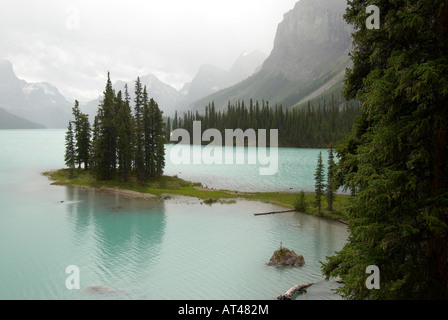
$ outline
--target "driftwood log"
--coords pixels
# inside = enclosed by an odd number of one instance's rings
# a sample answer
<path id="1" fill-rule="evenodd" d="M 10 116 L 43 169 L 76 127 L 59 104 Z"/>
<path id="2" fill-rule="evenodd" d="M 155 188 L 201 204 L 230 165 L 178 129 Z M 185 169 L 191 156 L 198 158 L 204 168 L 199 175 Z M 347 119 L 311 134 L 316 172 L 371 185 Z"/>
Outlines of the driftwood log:
<path id="1" fill-rule="evenodd" d="M 263 213 L 254 213 L 255 216 L 269 215 L 273 214 L 282 213 L 294 212 L 297 210 L 288 210 L 284 211 L 278 211 Z"/>
<path id="2" fill-rule="evenodd" d="M 285 294 L 278 297 L 277 296 L 277 300 L 292 300 L 293 297 L 296 292 L 304 293 L 302 292 L 307 288 L 311 286 L 316 283 L 307 283 L 305 284 L 301 284 L 293 287 L 288 290 Z"/>

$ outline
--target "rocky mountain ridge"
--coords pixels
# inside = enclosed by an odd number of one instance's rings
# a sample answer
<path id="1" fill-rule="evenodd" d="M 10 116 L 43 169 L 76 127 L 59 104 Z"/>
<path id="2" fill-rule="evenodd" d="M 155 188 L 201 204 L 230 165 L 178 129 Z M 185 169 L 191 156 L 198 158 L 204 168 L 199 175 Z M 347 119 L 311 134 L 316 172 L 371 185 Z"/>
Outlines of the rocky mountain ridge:
<path id="1" fill-rule="evenodd" d="M 346 0 L 299 0 L 293 9 L 286 13 L 283 20 L 278 26 L 273 49 L 260 71 L 246 80 L 234 86 L 211 95 L 192 103 L 192 109 L 201 112 L 213 100 L 217 109 L 225 109 L 229 102 L 234 103 L 240 100 L 247 100 L 251 99 L 269 101 L 271 106 L 281 104 L 285 108 L 293 107 L 307 97 L 313 97 L 331 90 L 342 82 L 346 67 L 350 65 L 349 54 L 351 47 L 351 39 L 352 27 L 345 22 L 343 16 L 347 4 Z"/>
<path id="2" fill-rule="evenodd" d="M 10 62 L 6 60 L 0 60 L 0 108 L 12 115 L 39 124 L 39 127 L 44 126 L 48 128 L 65 128 L 71 116 L 72 103 L 67 100 L 58 90 L 54 85 L 45 82 L 37 83 L 29 83 L 17 77 Z"/>

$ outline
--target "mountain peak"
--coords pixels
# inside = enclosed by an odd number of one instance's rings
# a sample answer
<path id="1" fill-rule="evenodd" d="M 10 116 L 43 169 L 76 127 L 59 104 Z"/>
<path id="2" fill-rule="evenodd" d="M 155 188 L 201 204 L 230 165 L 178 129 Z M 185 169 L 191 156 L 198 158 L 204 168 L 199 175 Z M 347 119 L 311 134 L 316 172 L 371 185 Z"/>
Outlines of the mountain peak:
<path id="1" fill-rule="evenodd" d="M 1 59 L 0 60 L 0 70 L 8 69 L 8 68 L 12 70 L 13 69 L 12 64 L 9 60 Z"/>
<path id="2" fill-rule="evenodd" d="M 35 121 L 49 128 L 65 128 L 71 117 L 71 103 L 59 93 L 58 89 L 53 85 L 47 82 L 33 83 L 29 83 L 25 80 L 21 80 L 15 75 L 12 63 L 6 60 L 0 60 L 0 107 L 12 115 L 8 115 L 8 119 L 15 119 L 14 122 L 18 124 L 18 118 L 14 118 L 14 116 L 22 118 L 22 122 L 26 120 Z"/>
<path id="3" fill-rule="evenodd" d="M 174 113 L 174 107 L 184 96 L 171 86 L 163 82 L 154 75 L 152 74 L 145 74 L 147 75 L 139 76 L 142 86 L 146 86 L 149 98 L 153 98 L 158 104 L 160 108 L 164 113 L 164 115 L 168 115 L 172 116 Z M 126 83 L 128 87 L 128 92 L 132 104 L 135 98 L 135 85 L 137 78 L 129 81 L 118 80 L 113 84 L 113 88 L 117 94 L 120 90 L 124 94 Z M 83 112 L 87 113 L 92 122 L 97 113 L 99 104 L 102 99 L 102 95 L 98 98 L 82 105 Z"/>
<path id="4" fill-rule="evenodd" d="M 244 51 L 242 52 L 234 63 L 233 68 L 241 61 L 248 60 L 250 59 L 255 61 L 252 63 L 256 63 L 261 64 L 268 56 L 260 50 L 254 49 L 255 50 Z"/>
<path id="5" fill-rule="evenodd" d="M 185 84 L 180 92 L 186 96 L 184 100 L 179 105 L 179 109 L 184 109 L 189 107 L 194 102 L 220 90 L 228 88 L 246 79 L 258 71 L 267 56 L 259 50 L 251 50 L 249 51 L 245 51 L 240 54 L 229 71 L 223 69 L 214 65 L 206 64 L 201 65 L 196 75 L 191 82 Z"/>
<path id="6" fill-rule="evenodd" d="M 279 71 L 289 79 L 294 80 L 306 77 L 312 77 L 319 76 L 315 74 L 317 67 L 323 63 L 327 64 L 332 62 L 350 47 L 351 39 L 351 29 L 344 21 L 343 16 L 347 1 L 345 0 L 302 0 L 295 4 L 295 7 L 284 15 L 284 19 L 278 26 L 277 32 L 274 43 L 274 48 L 270 56 L 266 61 L 263 69 Z"/>
<path id="7" fill-rule="evenodd" d="M 142 82 L 142 83 L 146 82 L 147 83 L 160 82 L 160 81 L 155 75 L 151 74 L 146 74 L 148 75 L 141 76 L 140 79 Z"/>
<path id="8" fill-rule="evenodd" d="M 0 59 L 0 81 L 4 82 L 13 80 L 18 81 L 18 79 L 14 72 L 12 63 L 10 61 L 6 60 Z"/>
<path id="9" fill-rule="evenodd" d="M 234 84 L 247 78 L 254 74 L 260 66 L 261 66 L 268 56 L 264 53 L 259 50 L 251 50 L 249 51 L 245 51 L 242 53 L 240 55 L 233 65 L 229 72 L 230 82 Z"/>
<path id="10" fill-rule="evenodd" d="M 284 14 L 284 19 L 278 26 L 273 49 L 269 56 L 264 62 L 260 70 L 245 80 L 233 86 L 212 94 L 194 102 L 193 107 L 201 111 L 208 102 L 213 101 L 218 109 L 225 109 L 229 101 L 234 101 L 249 99 L 269 101 L 271 105 L 279 104 L 286 108 L 292 107 L 303 100 L 330 91 L 339 84 L 345 70 L 350 64 L 349 53 L 351 49 L 351 44 L 353 28 L 347 24 L 343 17 L 348 0 L 300 0 L 293 8 Z M 251 54 L 247 52 L 240 55 L 241 60 Z"/>

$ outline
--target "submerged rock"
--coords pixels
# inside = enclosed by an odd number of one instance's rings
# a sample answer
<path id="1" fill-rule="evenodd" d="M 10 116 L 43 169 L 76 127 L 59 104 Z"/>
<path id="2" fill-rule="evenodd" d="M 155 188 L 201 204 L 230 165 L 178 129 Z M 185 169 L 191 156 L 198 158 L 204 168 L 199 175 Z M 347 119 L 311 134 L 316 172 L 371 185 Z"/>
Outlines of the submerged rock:
<path id="1" fill-rule="evenodd" d="M 119 292 L 115 289 L 110 287 L 99 285 L 95 286 L 90 286 L 85 289 L 86 292 L 90 294 L 96 295 L 111 294 Z"/>
<path id="2" fill-rule="evenodd" d="M 275 251 L 270 260 L 267 264 L 269 266 L 303 266 L 305 263 L 304 257 L 302 255 L 298 255 L 293 251 L 286 248 L 282 248 L 280 249 Z"/>

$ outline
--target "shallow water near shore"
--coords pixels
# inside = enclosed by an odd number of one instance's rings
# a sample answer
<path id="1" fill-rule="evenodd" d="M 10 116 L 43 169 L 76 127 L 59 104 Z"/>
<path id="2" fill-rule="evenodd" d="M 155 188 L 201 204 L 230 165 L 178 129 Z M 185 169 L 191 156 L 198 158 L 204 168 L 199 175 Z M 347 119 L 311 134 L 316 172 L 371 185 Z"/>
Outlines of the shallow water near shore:
<path id="1" fill-rule="evenodd" d="M 347 238 L 347 227 L 341 224 L 297 213 L 287 213 L 256 217 L 253 213 L 274 211 L 279 208 L 273 205 L 241 200 L 234 204 L 219 204 L 207 205 L 196 199 L 179 197 L 164 201 L 131 199 L 118 195 L 75 187 L 52 186 L 41 172 L 63 168 L 65 130 L 0 130 L 0 284 L 0 299 L 222 299 L 226 300 L 245 299 L 274 299 L 296 284 L 322 280 L 320 261 L 342 248 Z M 286 169 L 296 167 L 298 159 L 302 159 L 302 178 L 294 181 L 292 188 L 310 189 L 317 151 L 288 149 L 279 152 L 279 175 L 264 179 L 252 175 L 256 168 L 224 166 L 217 168 L 177 166 L 167 161 L 166 174 L 204 183 L 207 187 L 246 190 L 258 185 L 260 191 L 282 189 L 289 190 L 292 181 L 285 181 Z M 306 263 L 303 267 L 279 268 L 265 266 L 273 253 L 281 243 L 286 247 L 304 256 Z M 339 285 L 330 280 L 320 282 L 308 289 L 308 293 L 296 299 L 340 299 L 330 291 Z M 68 290 L 66 267 L 76 265 L 80 272 L 80 290 Z M 305 170 L 308 166 L 313 168 L 311 172 Z"/>

